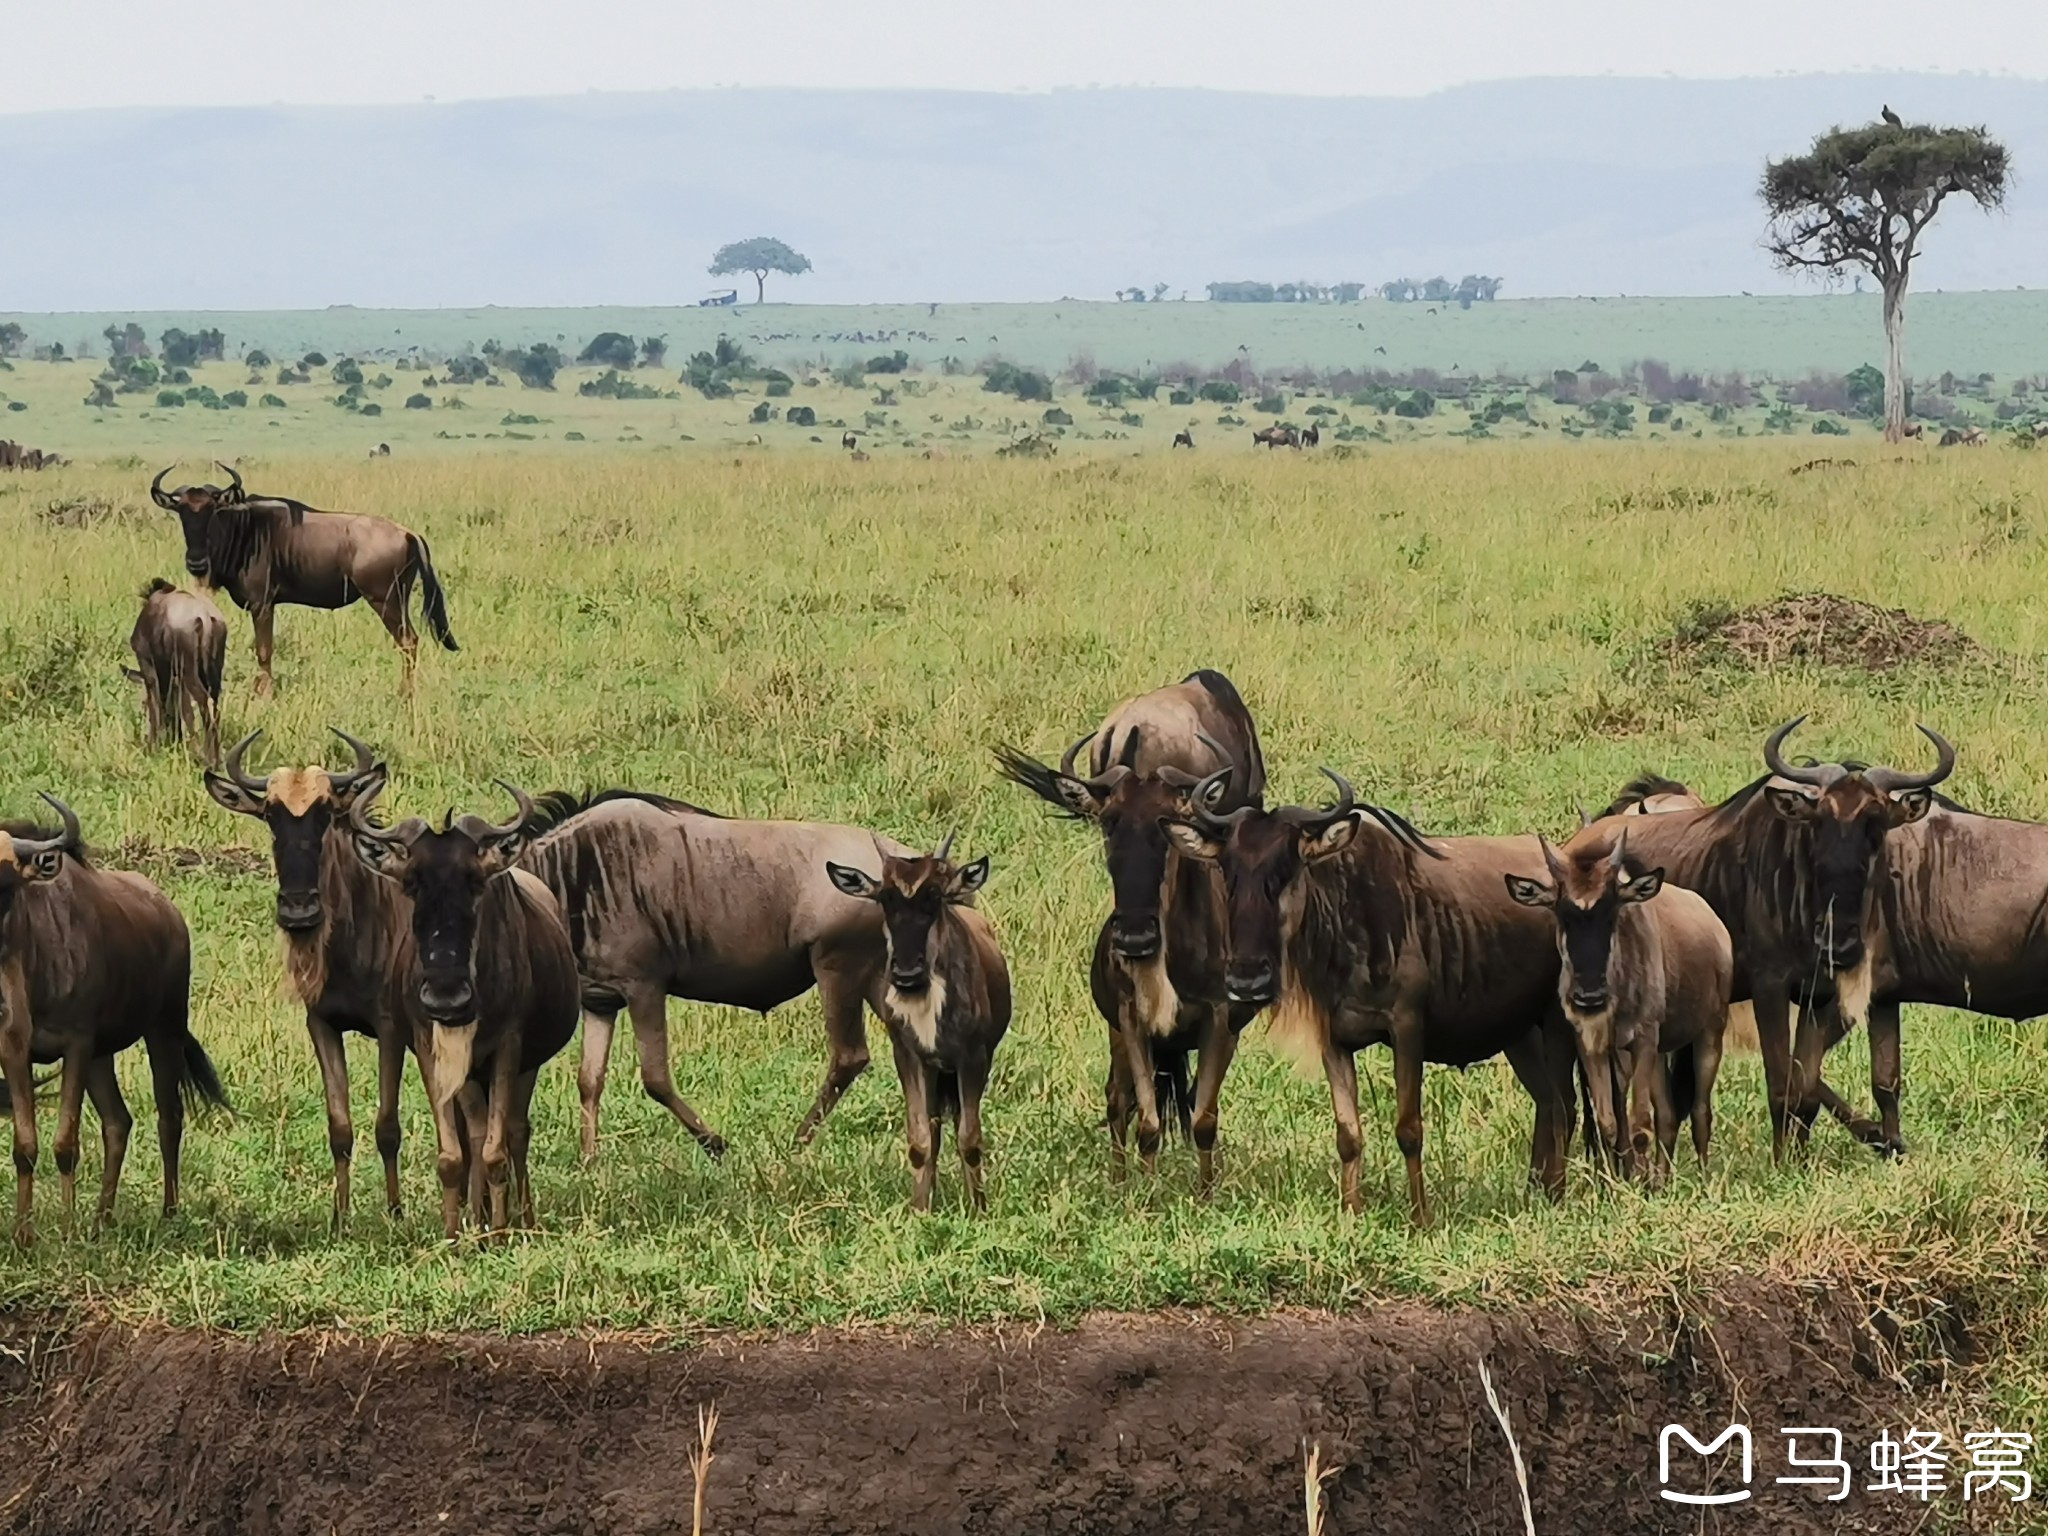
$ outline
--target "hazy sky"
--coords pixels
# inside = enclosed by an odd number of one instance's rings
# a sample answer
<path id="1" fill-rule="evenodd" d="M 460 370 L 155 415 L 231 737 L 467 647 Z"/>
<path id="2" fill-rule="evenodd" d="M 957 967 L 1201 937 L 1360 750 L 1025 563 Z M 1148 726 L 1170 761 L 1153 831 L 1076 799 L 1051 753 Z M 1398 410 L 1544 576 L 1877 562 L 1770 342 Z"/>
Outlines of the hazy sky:
<path id="1" fill-rule="evenodd" d="M 150 104 L 387 102 L 726 85 L 1014 90 L 1095 84 L 1185 86 L 1321 94 L 1418 94 L 1477 79 L 1591 74 L 1721 76 L 1869 69 L 1981 70 L 2048 78 L 2048 7 L 2039 0 L 1983 0 L 1950 9 L 1916 0 L 1711 0 L 1711 4 L 1658 6 L 1635 0 L 1467 0 L 1455 4 L 1355 3 L 1296 8 L 1239 0 L 782 0 L 707 5 L 691 0 L 362 0 L 320 5 L 284 0 L 0 0 L 9 64 L 0 79 L 0 111 Z"/>

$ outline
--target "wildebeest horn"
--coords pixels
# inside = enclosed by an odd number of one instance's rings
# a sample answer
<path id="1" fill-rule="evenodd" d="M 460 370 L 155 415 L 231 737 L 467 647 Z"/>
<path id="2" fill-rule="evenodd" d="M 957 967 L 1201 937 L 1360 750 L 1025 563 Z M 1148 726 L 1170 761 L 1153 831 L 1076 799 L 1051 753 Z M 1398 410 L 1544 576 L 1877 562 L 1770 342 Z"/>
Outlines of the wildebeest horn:
<path id="1" fill-rule="evenodd" d="M 1081 749 L 1095 738 L 1096 732 L 1091 731 L 1080 738 L 1068 749 L 1061 759 L 1060 772 L 1064 777 L 1077 779 L 1076 766 Z"/>
<path id="2" fill-rule="evenodd" d="M 12 846 L 17 857 L 31 857 L 61 851 L 74 851 L 82 847 L 82 831 L 77 817 L 65 803 L 46 792 L 39 792 L 41 798 L 58 813 L 63 829 L 59 836 L 45 840 L 33 840 L 17 836 L 12 839 Z"/>
<path id="3" fill-rule="evenodd" d="M 232 483 L 222 499 L 236 503 L 247 500 L 242 478 L 236 469 L 220 461 L 215 461 L 216 465 L 230 476 Z"/>
<path id="4" fill-rule="evenodd" d="M 266 796 L 268 791 L 267 781 L 251 777 L 243 771 L 242 764 L 245 752 L 264 732 L 259 728 L 241 739 L 227 754 L 225 766 L 230 777 L 245 792 L 259 796 Z"/>
<path id="5" fill-rule="evenodd" d="M 1561 887 L 1566 877 L 1565 867 L 1553 846 L 1543 834 L 1537 833 L 1539 846 L 1552 879 Z"/>
<path id="6" fill-rule="evenodd" d="M 155 503 L 166 510 L 177 510 L 177 503 L 161 489 L 163 481 L 174 466 L 168 466 L 157 474 L 151 483 L 150 489 L 152 498 Z"/>
<path id="7" fill-rule="evenodd" d="M 942 842 L 931 856 L 932 862 L 942 862 L 946 860 L 957 836 L 957 832 L 949 832 Z"/>
<path id="8" fill-rule="evenodd" d="M 1587 812 L 1583 802 L 1576 802 L 1575 806 L 1579 819 L 1581 829 L 1591 825 L 1592 819 Z"/>
<path id="9" fill-rule="evenodd" d="M 1274 813 L 1277 817 L 1302 830 L 1319 834 L 1352 814 L 1357 807 L 1355 791 L 1349 781 L 1334 769 L 1324 766 L 1320 769 L 1337 787 L 1338 799 L 1334 804 L 1317 809 L 1303 806 L 1284 807 Z"/>
<path id="10" fill-rule="evenodd" d="M 488 828 L 485 835 L 492 838 L 509 836 L 521 830 L 536 814 L 535 804 L 530 796 L 516 785 L 498 778 L 495 782 L 514 799 L 518 807 L 518 815 L 509 823 Z"/>
<path id="11" fill-rule="evenodd" d="M 1773 731 L 1764 744 L 1763 755 L 1767 768 L 1778 777 L 1797 784 L 1824 787 L 1839 775 L 1829 775 L 1826 770 L 1829 765 L 1795 766 L 1787 763 L 1781 753 L 1782 744 L 1808 716 L 1802 715 L 1783 724 Z"/>
<path id="12" fill-rule="evenodd" d="M 1627 832 L 1625 826 L 1616 839 L 1609 857 L 1609 864 L 1616 873 L 1623 872 L 1625 865 L 1625 847 Z"/>
<path id="13" fill-rule="evenodd" d="M 369 820 L 370 804 L 365 800 L 356 800 L 349 809 L 349 822 L 355 832 L 379 842 L 408 846 L 426 829 L 426 823 L 416 816 L 389 828 L 379 827 Z"/>
<path id="14" fill-rule="evenodd" d="M 1921 723 L 1917 728 L 1936 748 L 1938 756 L 1937 766 L 1929 772 L 1916 774 L 1884 767 L 1873 768 L 1867 771 L 1866 778 L 1873 788 L 1888 794 L 1911 790 L 1928 789 L 1946 779 L 1954 769 L 1957 754 L 1952 745 L 1938 733 Z"/>
<path id="15" fill-rule="evenodd" d="M 332 790 L 337 794 L 348 791 L 369 772 L 374 765 L 374 755 L 368 745 L 339 728 L 330 727 L 331 732 L 352 749 L 356 760 L 352 770 L 337 774 L 330 771 L 329 780 Z"/>
<path id="16" fill-rule="evenodd" d="M 1194 816 L 1205 829 L 1225 835 L 1252 813 L 1252 806 L 1242 806 L 1221 815 L 1211 807 L 1223 797 L 1235 767 L 1226 760 L 1224 765 L 1196 782 L 1190 790 L 1188 797 Z"/>

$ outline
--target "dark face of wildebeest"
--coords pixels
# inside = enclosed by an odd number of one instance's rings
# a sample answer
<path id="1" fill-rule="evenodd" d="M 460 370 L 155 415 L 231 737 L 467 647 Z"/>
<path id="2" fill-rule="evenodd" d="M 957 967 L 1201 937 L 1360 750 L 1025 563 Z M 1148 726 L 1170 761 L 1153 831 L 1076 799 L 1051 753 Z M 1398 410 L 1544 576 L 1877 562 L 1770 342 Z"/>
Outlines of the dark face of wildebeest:
<path id="1" fill-rule="evenodd" d="M 18 892 L 26 886 L 52 880 L 61 872 L 66 851 L 82 846 L 80 826 L 75 814 L 63 802 L 46 793 L 41 796 L 59 814 L 64 829 L 54 837 L 34 837 L 25 825 L 14 832 L 0 826 L 0 923 L 8 917 Z"/>
<path id="2" fill-rule="evenodd" d="M 1932 788 L 1951 774 L 1957 757 L 1952 746 L 1930 728 L 1919 727 L 1938 751 L 1937 767 L 1925 773 L 1831 763 L 1792 765 L 1780 754 L 1784 740 L 1804 717 L 1780 726 L 1765 743 L 1766 767 L 1786 784 L 1767 784 L 1764 791 L 1775 814 L 1810 831 L 1809 876 L 1816 950 L 1830 971 L 1853 971 L 1865 957 L 1863 923 L 1866 902 L 1888 831 L 1924 818 L 1932 803 Z"/>
<path id="3" fill-rule="evenodd" d="M 261 820 L 270 830 L 277 881 L 276 922 L 288 934 L 310 934 L 322 928 L 327 916 L 321 892 L 326 841 L 330 829 L 359 806 L 366 807 L 383 789 L 388 774 L 366 745 L 338 729 L 334 733 L 354 751 L 356 762 L 353 771 L 337 772 L 317 766 L 274 769 L 265 780 L 251 776 L 241 767 L 245 752 L 262 733 L 253 731 L 227 754 L 223 772 L 207 771 L 204 782 L 215 800 L 229 810 Z"/>
<path id="4" fill-rule="evenodd" d="M 881 910 L 887 939 L 890 987 L 899 994 L 917 996 L 929 991 L 932 981 L 932 932 L 946 904 L 967 903 L 986 881 L 991 867 L 987 856 L 958 869 L 948 861 L 953 838 L 950 834 L 930 857 L 900 859 L 877 850 L 883 862 L 879 880 L 855 868 L 827 862 L 826 871 L 836 889 L 851 897 L 875 901 Z"/>
<path id="5" fill-rule="evenodd" d="M 183 486 L 167 493 L 161 488 L 170 468 L 159 472 L 151 483 L 151 496 L 157 505 L 178 515 L 185 539 L 184 567 L 195 579 L 206 580 L 211 573 L 210 548 L 215 515 L 221 509 L 240 505 L 247 498 L 239 472 L 224 464 L 219 464 L 231 477 L 231 485 L 225 489 L 211 485 Z"/>
<path id="6" fill-rule="evenodd" d="M 434 1024 L 460 1028 L 476 1018 L 476 955 L 480 908 L 489 882 L 509 874 L 527 843 L 525 828 L 535 815 L 534 803 L 522 790 L 499 781 L 520 807 L 513 821 L 496 827 L 475 816 L 448 817 L 438 831 L 417 817 L 388 830 L 372 827 L 359 809 L 350 817 L 357 857 L 371 871 L 399 885 L 411 903 L 411 922 L 420 973 L 419 1006 Z"/>
<path id="7" fill-rule="evenodd" d="M 1664 872 L 1661 868 L 1630 876 L 1625 867 L 1626 831 L 1617 837 L 1608 856 L 1588 862 L 1563 860 L 1546 838 L 1538 838 L 1551 878 L 1549 884 L 1513 874 L 1505 875 L 1508 892 L 1520 904 L 1553 912 L 1557 924 L 1559 951 L 1564 964 L 1565 1000 L 1572 1014 L 1595 1015 L 1608 1009 L 1612 995 L 1610 976 L 1617 920 L 1622 906 L 1651 900 L 1663 886 Z"/>

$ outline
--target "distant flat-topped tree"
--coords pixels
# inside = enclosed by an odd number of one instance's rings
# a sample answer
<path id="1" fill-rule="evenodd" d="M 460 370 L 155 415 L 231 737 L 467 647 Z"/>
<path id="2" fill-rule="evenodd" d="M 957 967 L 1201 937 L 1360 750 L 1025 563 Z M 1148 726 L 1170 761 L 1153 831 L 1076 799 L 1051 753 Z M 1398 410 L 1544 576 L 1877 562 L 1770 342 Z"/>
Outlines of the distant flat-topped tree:
<path id="1" fill-rule="evenodd" d="M 1907 409 L 1903 354 L 1904 302 L 1920 237 L 1950 193 L 1964 193 L 1987 211 L 2003 205 L 2011 178 L 2009 151 L 1982 127 L 1958 128 L 1906 123 L 1886 107 L 1882 121 L 1855 128 L 1835 128 L 1817 138 L 1809 152 L 1767 163 L 1759 191 L 1772 222 L 1764 244 L 1782 270 L 1814 272 L 1837 281 L 1853 268 L 1868 272 L 1880 284 L 1886 337 L 1885 436 L 1894 443 L 1904 438 Z"/>
<path id="2" fill-rule="evenodd" d="M 754 276 L 757 282 L 757 302 L 765 302 L 765 277 L 772 272 L 794 277 L 813 270 L 810 260 L 780 240 L 767 237 L 758 237 L 724 245 L 715 254 L 708 273 L 715 276 L 733 275 L 744 272 Z"/>

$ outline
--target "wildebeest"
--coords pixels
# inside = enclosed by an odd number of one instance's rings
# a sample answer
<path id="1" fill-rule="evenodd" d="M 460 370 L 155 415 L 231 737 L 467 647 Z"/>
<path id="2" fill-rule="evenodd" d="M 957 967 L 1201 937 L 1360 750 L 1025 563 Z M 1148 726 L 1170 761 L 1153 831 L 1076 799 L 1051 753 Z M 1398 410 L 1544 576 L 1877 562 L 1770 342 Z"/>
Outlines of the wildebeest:
<path id="1" fill-rule="evenodd" d="M 1300 445 L 1300 436 L 1293 427 L 1281 423 L 1254 430 L 1253 435 L 1254 443 L 1273 449 L 1283 446 L 1297 449 Z"/>
<path id="2" fill-rule="evenodd" d="M 1320 441 L 1320 435 L 1319 426 L 1312 422 L 1299 433 L 1299 447 L 1312 448 L 1318 446 Z"/>
<path id="3" fill-rule="evenodd" d="M 858 438 L 856 433 L 852 431 L 846 431 L 842 437 L 842 448 L 850 452 L 858 447 Z"/>
<path id="4" fill-rule="evenodd" d="M 928 857 L 899 858 L 882 852 L 880 877 L 828 860 L 825 871 L 833 886 L 848 897 L 875 903 L 882 916 L 887 956 L 886 1019 L 905 1096 L 909 1157 L 914 1173 L 912 1208 L 929 1211 L 945 1120 L 952 1120 L 971 1203 L 984 1210 L 981 1104 L 995 1051 L 1008 1028 L 1011 1012 L 1010 977 L 995 935 L 971 902 L 990 874 L 987 856 L 963 867 L 950 862 L 951 835 Z"/>
<path id="5" fill-rule="evenodd" d="M 262 732 L 253 732 L 229 750 L 223 771 L 205 774 L 207 790 L 225 809 L 260 820 L 269 831 L 277 883 L 274 918 L 283 940 L 287 984 L 306 1012 L 306 1024 L 321 1075 L 334 1177 L 333 1220 L 338 1228 L 347 1221 L 351 1201 L 350 1173 L 354 1143 L 345 1038 L 352 1031 L 378 1042 L 379 1086 L 375 1138 L 384 1169 L 386 1208 L 396 1216 L 401 1207 L 398 1161 L 401 1144 L 399 1098 L 410 1031 L 395 1021 L 389 997 L 394 956 L 409 910 L 399 888 L 372 875 L 354 858 L 350 819 L 355 806 L 372 802 L 385 787 L 388 772 L 363 742 L 336 730 L 355 757 L 352 770 L 339 771 L 316 765 L 277 768 L 261 779 L 244 770 L 245 755 Z"/>
<path id="6" fill-rule="evenodd" d="M 451 652 L 459 649 L 449 622 L 445 595 L 424 537 L 382 518 L 317 510 L 288 498 L 248 496 L 238 471 L 221 464 L 232 479 L 229 488 L 186 485 L 166 494 L 161 485 L 169 469 L 159 472 L 150 488 L 156 504 L 179 515 L 186 543 L 185 564 L 189 574 L 229 597 L 252 616 L 258 669 L 257 692 L 267 695 L 273 688 L 272 660 L 275 608 L 282 604 L 335 610 L 366 598 L 404 654 L 404 681 L 410 687 L 419 643 L 409 613 L 412 589 L 419 584 L 423 620 L 439 643 Z"/>
<path id="7" fill-rule="evenodd" d="M 541 880 L 516 867 L 535 808 L 529 797 L 512 785 L 502 785 L 520 807 L 512 822 L 495 826 L 476 816 L 448 817 L 437 831 L 417 817 L 386 830 L 373 826 L 359 797 L 349 814 L 355 854 L 365 867 L 401 888 L 410 905 L 410 920 L 394 951 L 392 1005 L 407 1020 L 435 1119 L 445 1236 L 459 1237 L 465 1174 L 475 1218 L 490 1233 L 508 1226 L 508 1169 L 524 1226 L 535 1219 L 527 1163 L 530 1100 L 539 1068 L 573 1037 L 578 1016 L 575 960 L 557 902 Z"/>
<path id="8" fill-rule="evenodd" d="M 1397 1140 L 1405 1160 L 1413 1218 L 1429 1220 L 1422 1168 L 1424 1062 L 1464 1066 L 1504 1053 L 1537 1106 L 1530 1164 L 1549 1194 L 1561 1194 L 1572 1118 L 1573 1041 L 1557 1003 L 1558 956 L 1551 921 L 1510 898 L 1502 876 L 1540 877 L 1544 868 L 1534 837 L 1425 839 L 1391 810 L 1359 803 L 1349 782 L 1326 767 L 1339 795 L 1329 807 L 1240 808 L 1221 815 L 1211 808 L 1212 780 L 1190 792 L 1190 815 L 1167 826 L 1182 853 L 1220 866 L 1228 897 L 1226 984 L 1234 1002 L 1277 1006 L 1270 1032 L 1315 1050 L 1331 1087 L 1344 1209 L 1359 1210 L 1362 1139 L 1354 1053 L 1371 1044 L 1388 1044 L 1394 1054 Z"/>
<path id="9" fill-rule="evenodd" d="M 1136 1118 L 1140 1154 L 1148 1171 L 1154 1166 L 1163 1125 L 1160 1098 L 1197 1147 L 1201 1188 L 1211 1187 L 1220 1092 L 1240 1031 L 1259 1010 L 1256 1004 L 1230 1002 L 1225 985 L 1222 887 L 1214 869 L 1176 854 L 1162 825 L 1163 818 L 1189 813 L 1188 795 L 1202 778 L 1223 770 L 1221 811 L 1263 803 L 1265 768 L 1254 721 L 1233 683 L 1220 672 L 1205 670 L 1116 706 L 1095 731 L 1069 747 L 1057 771 L 1009 746 L 996 749 L 1002 774 L 1071 816 L 1095 823 L 1102 833 L 1115 906 L 1098 933 L 1091 969 L 1091 992 L 1110 1031 L 1111 1063 L 1106 1095 L 1109 1127 L 1120 1164 L 1131 1119 Z M 1186 1058 L 1199 1051 L 1198 1076 L 1190 1106 Z M 1092 743 L 1087 779 L 1077 774 L 1077 758 Z"/>
<path id="10" fill-rule="evenodd" d="M 182 591 L 158 577 L 141 591 L 142 607 L 128 643 L 138 665 L 123 672 L 142 687 L 148 748 L 154 750 L 163 739 L 179 740 L 189 732 L 196 712 L 201 725 L 204 759 L 211 764 L 220 760 L 219 713 L 227 639 L 227 623 L 217 607 L 205 596 Z"/>
<path id="11" fill-rule="evenodd" d="M 1939 447 L 1962 446 L 1983 446 L 1988 439 L 1982 428 L 1970 427 L 1965 429 L 1950 428 L 1943 432 L 1938 444 Z"/>
<path id="12" fill-rule="evenodd" d="M 826 861 L 867 867 L 876 853 L 912 857 L 913 850 L 859 828 L 818 823 L 735 820 L 659 795 L 611 789 L 586 799 L 560 792 L 541 796 L 522 865 L 547 883 L 562 908 L 577 959 L 586 1018 L 580 1074 L 583 1155 L 594 1158 L 605 1071 L 618 1012 L 629 1011 L 643 1086 L 715 1157 L 726 1144 L 675 1091 L 669 1062 L 665 999 L 672 996 L 766 1012 L 818 986 L 828 1041 L 827 1075 L 796 1136 L 805 1142 L 869 1063 L 863 1003 L 884 1019 L 885 943 L 879 909 L 841 896 L 823 872 Z"/>
<path id="13" fill-rule="evenodd" d="M 1792 1075 L 1791 1010 L 1838 996 L 1849 1020 L 1860 1023 L 1870 998 L 1870 966 L 1863 933 L 1883 877 L 1889 834 L 1927 814 L 1933 787 L 1954 769 L 1954 749 L 1933 731 L 1922 730 L 1937 747 L 1938 765 L 1924 774 L 1840 764 L 1795 765 L 1785 762 L 1780 748 L 1804 716 L 1774 729 L 1763 747 L 1767 774 L 1717 806 L 1642 816 L 1627 823 L 1634 856 L 1665 869 L 1668 880 L 1702 895 L 1729 931 L 1737 964 L 1732 999 L 1752 1001 L 1770 1098 L 1775 1153 L 1781 1155 L 1797 1108 L 1806 1096 Z"/>
<path id="14" fill-rule="evenodd" d="M 65 461 L 56 453 L 25 446 L 9 440 L 0 440 L 0 469 L 29 470 L 38 470 L 60 466 Z"/>
<path id="15" fill-rule="evenodd" d="M 1574 1032 L 1598 1130 L 1608 1147 L 1622 1150 L 1635 1169 L 1657 1179 L 1673 1155 L 1679 1118 L 1690 1118 L 1697 1156 L 1706 1163 L 1711 1143 L 1713 1087 L 1720 1063 L 1733 971 L 1732 946 L 1724 926 L 1697 894 L 1664 882 L 1664 870 L 1629 863 L 1626 825 L 1618 832 L 1583 830 L 1559 851 L 1539 837 L 1549 880 L 1506 875 L 1510 897 L 1526 906 L 1553 913 L 1560 959 L 1559 998 Z M 1652 1124 L 1662 1161 L 1651 1158 Z"/>
<path id="16" fill-rule="evenodd" d="M 1185 448 L 1191 450 L 1195 447 L 1191 429 L 1182 429 L 1176 433 L 1171 446 L 1176 449 Z"/>
<path id="17" fill-rule="evenodd" d="M 133 1121 L 118 1083 L 114 1057 L 140 1039 L 149 1053 L 163 1167 L 165 1215 L 178 1208 L 181 1147 L 187 1095 L 225 1108 L 228 1102 L 212 1063 L 189 1029 L 190 937 L 182 915 L 157 887 L 136 873 L 101 871 L 88 859 L 78 818 L 61 801 L 43 795 L 62 822 L 57 830 L 18 822 L 0 824 L 0 1106 L 11 1111 L 17 1184 L 14 1235 L 18 1245 L 33 1242 L 33 1182 L 38 1153 L 34 1064 L 62 1063 L 56 1155 L 66 1222 L 72 1222 L 83 1100 L 89 1095 L 100 1120 L 104 1154 L 98 1222 L 111 1218 Z"/>

